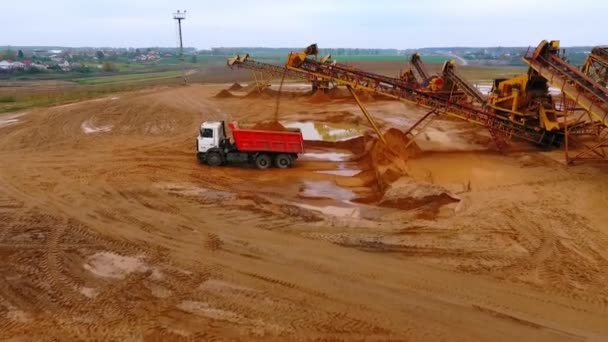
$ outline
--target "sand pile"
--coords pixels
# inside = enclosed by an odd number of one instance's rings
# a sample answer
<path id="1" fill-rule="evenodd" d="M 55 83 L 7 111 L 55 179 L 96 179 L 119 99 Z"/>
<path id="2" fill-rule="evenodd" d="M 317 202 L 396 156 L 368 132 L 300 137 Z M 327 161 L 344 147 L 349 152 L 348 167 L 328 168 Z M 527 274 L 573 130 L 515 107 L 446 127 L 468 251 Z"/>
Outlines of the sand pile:
<path id="1" fill-rule="evenodd" d="M 356 155 L 362 155 L 365 153 L 367 144 L 375 139 L 370 136 L 366 135 L 346 140 L 334 141 L 308 140 L 304 141 L 305 148 L 325 148 L 341 150 L 347 150 L 351 152 Z"/>
<path id="2" fill-rule="evenodd" d="M 348 90 L 344 88 L 335 87 L 331 89 L 328 92 L 329 97 L 336 100 L 343 99 L 352 99 L 352 96 Z"/>
<path id="3" fill-rule="evenodd" d="M 289 130 L 280 123 L 276 121 L 263 121 L 265 122 L 260 122 L 254 125 L 254 126 L 250 128 L 256 130 L 279 131 L 287 131 Z"/>
<path id="4" fill-rule="evenodd" d="M 363 102 L 373 102 L 376 100 L 375 99 L 372 93 L 368 91 L 362 90 L 356 90 L 355 93 L 360 101 Z"/>
<path id="5" fill-rule="evenodd" d="M 397 129 L 391 127 L 383 136 L 387 144 L 378 139 L 369 142 L 366 147 L 366 152 L 360 160 L 360 163 L 367 164 L 367 169 L 371 168 L 375 172 L 379 190 L 383 192 L 389 187 L 391 183 L 408 174 L 408 170 L 406 162 L 409 158 L 415 155 L 420 151 L 417 145 L 413 143 L 406 147 L 410 140 L 404 133 Z"/>
<path id="6" fill-rule="evenodd" d="M 331 99 L 336 100 L 346 100 L 355 101 L 352 95 L 348 89 L 344 88 L 334 87 L 328 91 L 328 95 Z M 360 90 L 355 90 L 355 93 L 361 102 L 374 102 L 377 95 L 372 93 L 368 91 L 359 89 Z"/>
<path id="7" fill-rule="evenodd" d="M 261 92 L 257 89 L 255 89 L 246 94 L 244 97 L 244 98 L 253 99 L 269 99 L 272 97 L 266 93 L 266 90 L 261 91 Z"/>
<path id="8" fill-rule="evenodd" d="M 325 103 L 330 102 L 333 100 L 332 99 L 328 94 L 321 90 L 317 90 L 308 100 L 309 102 L 317 104 L 320 103 Z"/>
<path id="9" fill-rule="evenodd" d="M 378 101 L 395 101 L 396 99 L 391 97 L 380 94 L 373 94 L 373 98 Z"/>
<path id="10" fill-rule="evenodd" d="M 274 90 L 269 88 L 263 89 L 265 90 L 260 91 L 256 88 L 247 93 L 244 98 L 268 99 L 275 98 L 279 96 L 279 92 L 278 90 Z M 304 93 L 294 92 L 282 91 L 280 94 L 281 99 L 291 99 L 307 95 Z"/>
<path id="11" fill-rule="evenodd" d="M 217 94 L 213 97 L 218 98 L 233 98 L 234 96 L 230 91 L 223 89 L 225 90 L 222 90 Z"/>
<path id="12" fill-rule="evenodd" d="M 379 204 L 380 206 L 407 210 L 416 209 L 427 205 L 431 205 L 436 208 L 451 203 L 460 202 L 457 198 L 449 193 L 445 188 L 434 184 L 416 182 L 410 178 L 404 177 L 390 185 L 384 194 Z"/>
<path id="13" fill-rule="evenodd" d="M 243 89 L 243 85 L 242 87 L 239 83 L 235 83 L 231 85 L 228 89 L 230 91 L 238 91 Z"/>

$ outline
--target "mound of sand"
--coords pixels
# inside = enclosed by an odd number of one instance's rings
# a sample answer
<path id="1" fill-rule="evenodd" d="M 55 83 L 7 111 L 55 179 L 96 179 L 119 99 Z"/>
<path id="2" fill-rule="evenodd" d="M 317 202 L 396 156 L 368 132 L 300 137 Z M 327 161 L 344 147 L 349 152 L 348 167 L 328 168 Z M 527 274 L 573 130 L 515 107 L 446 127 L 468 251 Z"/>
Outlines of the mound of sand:
<path id="1" fill-rule="evenodd" d="M 331 99 L 339 100 L 342 99 L 352 99 L 352 96 L 348 90 L 343 88 L 335 87 L 328 91 L 328 94 Z"/>
<path id="2" fill-rule="evenodd" d="M 254 125 L 251 129 L 259 130 L 276 131 L 285 131 L 289 130 L 280 123 L 276 121 L 263 121 L 265 122 L 260 122 Z"/>
<path id="3" fill-rule="evenodd" d="M 266 93 L 265 91 L 261 91 L 261 92 L 257 89 L 255 89 L 246 94 L 244 97 L 244 98 L 251 99 L 271 99 L 271 96 Z"/>
<path id="4" fill-rule="evenodd" d="M 368 91 L 362 90 L 356 90 L 355 93 L 360 101 L 363 102 L 373 102 L 376 100 L 375 99 L 372 93 Z"/>
<path id="5" fill-rule="evenodd" d="M 315 103 L 315 104 L 331 102 L 333 100 L 332 99 L 328 94 L 321 90 L 318 90 L 307 100 L 311 103 Z"/>
<path id="6" fill-rule="evenodd" d="M 226 90 L 221 90 L 221 91 L 213 97 L 218 98 L 231 98 L 235 96 L 230 92 L 231 91 Z"/>
<path id="7" fill-rule="evenodd" d="M 366 144 L 375 139 L 368 135 L 363 136 L 355 137 L 351 139 L 345 140 L 333 141 L 311 140 L 305 140 L 304 142 L 305 148 L 322 148 L 344 150 L 352 151 L 351 152 L 356 155 L 363 155 L 366 151 Z"/>
<path id="8" fill-rule="evenodd" d="M 279 95 L 279 91 L 268 88 L 264 89 L 265 90 L 260 91 L 256 88 L 247 93 L 244 98 L 257 99 L 268 99 L 275 98 Z M 306 93 L 295 92 L 281 91 L 280 95 L 282 99 L 292 99 L 303 96 L 306 96 Z"/>
<path id="9" fill-rule="evenodd" d="M 367 168 L 371 168 L 375 172 L 379 190 L 383 192 L 389 187 L 391 183 L 408 174 L 408 170 L 406 162 L 409 158 L 416 155 L 420 150 L 417 145 L 413 143 L 406 147 L 410 140 L 403 132 L 394 128 L 390 128 L 383 136 L 386 143 L 378 139 L 369 142 L 366 147 L 366 152 L 360 159 L 360 163 L 367 164 Z"/>
<path id="10" fill-rule="evenodd" d="M 243 89 L 243 85 L 242 87 L 239 83 L 235 83 L 231 85 L 228 89 L 230 91 L 238 91 L 242 89 Z"/>
<path id="11" fill-rule="evenodd" d="M 331 99 L 336 100 L 344 100 L 355 101 L 352 95 L 349 90 L 344 88 L 335 87 L 330 89 L 327 94 Z M 375 96 L 377 95 L 365 90 L 355 90 L 355 93 L 361 102 L 372 102 L 376 100 Z"/>
<path id="12" fill-rule="evenodd" d="M 396 101 L 396 99 L 391 97 L 386 96 L 381 94 L 373 94 L 373 98 L 378 101 Z"/>
<path id="13" fill-rule="evenodd" d="M 459 202 L 459 199 L 452 195 L 444 188 L 435 184 L 415 182 L 410 178 L 404 177 L 397 181 L 391 184 L 384 194 L 379 204 L 380 206 L 407 210 L 419 208 L 423 206 L 430 205 L 437 207 L 447 204 Z"/>

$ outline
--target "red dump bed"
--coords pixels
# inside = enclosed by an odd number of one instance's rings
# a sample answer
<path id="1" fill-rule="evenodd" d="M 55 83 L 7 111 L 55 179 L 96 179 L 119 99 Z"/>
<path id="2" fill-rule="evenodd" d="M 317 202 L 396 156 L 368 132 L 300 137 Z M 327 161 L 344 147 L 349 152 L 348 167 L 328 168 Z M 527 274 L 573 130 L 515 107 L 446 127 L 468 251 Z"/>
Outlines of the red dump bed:
<path id="1" fill-rule="evenodd" d="M 262 152 L 285 153 L 294 153 L 298 154 L 304 152 L 303 138 L 300 131 L 276 131 L 262 130 L 240 129 L 236 128 L 232 122 L 230 125 L 235 143 L 239 151 L 246 152 Z"/>

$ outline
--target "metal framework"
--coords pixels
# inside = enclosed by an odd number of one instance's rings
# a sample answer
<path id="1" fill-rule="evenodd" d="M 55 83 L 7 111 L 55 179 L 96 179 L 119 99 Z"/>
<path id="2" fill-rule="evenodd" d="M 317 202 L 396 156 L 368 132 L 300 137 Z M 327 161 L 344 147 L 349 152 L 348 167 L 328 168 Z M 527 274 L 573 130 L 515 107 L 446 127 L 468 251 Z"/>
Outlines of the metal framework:
<path id="1" fill-rule="evenodd" d="M 439 113 L 477 124 L 487 128 L 490 132 L 499 149 L 504 149 L 506 142 L 514 136 L 540 145 L 553 146 L 559 146 L 563 140 L 563 134 L 559 132 L 551 132 L 511 121 L 508 117 L 503 116 L 471 104 L 453 101 L 452 97 L 420 89 L 403 80 L 367 72 L 345 65 L 336 63 L 322 62 L 308 57 L 307 53 L 291 53 L 286 66 L 291 70 L 298 72 L 305 73 L 338 85 L 342 85 L 379 94 L 402 101 L 417 104 L 433 110 Z"/>
<path id="2" fill-rule="evenodd" d="M 608 46 L 600 46 L 592 49 L 582 68 L 582 72 L 596 81 L 601 85 L 605 87 L 608 85 Z"/>
<path id="3" fill-rule="evenodd" d="M 487 100 L 485 96 L 473 85 L 471 84 L 455 70 L 455 65 L 453 61 L 449 61 L 444 65 L 443 72 L 443 76 L 447 79 L 451 81 L 457 88 L 463 92 L 473 100 L 480 104 L 484 107 Z"/>
<path id="4" fill-rule="evenodd" d="M 507 113 L 488 104 L 486 97 L 455 70 L 453 63 L 445 63 L 442 76 L 451 88 L 434 91 L 422 88 L 421 84 L 437 76 L 430 76 L 418 54 L 412 55 L 410 72 L 416 80 L 389 77 L 368 72 L 346 65 L 332 62 L 327 58 L 317 59 L 318 51 L 316 45 L 312 45 L 303 52 L 290 54 L 285 68 L 251 60 L 248 55 L 235 57 L 228 60 L 229 67 L 248 69 L 259 73 L 255 83 L 267 83 L 273 78 L 288 78 L 308 81 L 317 84 L 346 86 L 378 135 L 383 139 L 371 115 L 357 97 L 355 90 L 366 91 L 429 108 L 428 112 L 407 130 L 406 134 L 418 134 L 440 115 L 446 115 L 479 125 L 487 128 L 497 147 L 501 151 L 507 148 L 507 141 L 515 137 L 540 145 L 552 147 L 564 145 L 567 164 L 582 161 L 608 161 L 608 91 L 604 82 L 593 77 L 599 74 L 608 77 L 608 47 L 595 48 L 582 71 L 568 63 L 559 53 L 559 43 L 543 41 L 536 50 L 527 52 L 524 59 L 531 69 L 546 80 L 551 86 L 560 88 L 562 94 L 557 109 L 548 111 L 558 111 L 564 118 L 558 128 L 545 129 L 537 123 L 520 122 L 509 117 Z M 590 73 L 591 66 L 600 72 Z"/>
<path id="5" fill-rule="evenodd" d="M 260 91 L 267 87 L 272 79 L 284 79 L 284 78 L 309 82 L 313 83 L 313 91 L 329 87 L 327 83 L 317 79 L 309 74 L 287 69 L 285 67 L 267 63 L 259 62 L 252 59 L 249 54 L 247 54 L 242 56 L 238 55 L 227 60 L 227 65 L 231 68 L 236 68 L 250 70 L 253 74 L 257 89 Z"/>
<path id="6" fill-rule="evenodd" d="M 543 40 L 536 50 L 527 52 L 524 61 L 533 69 L 549 81 L 551 85 L 560 89 L 563 97 L 561 106 L 565 113 L 565 121 L 566 125 L 564 129 L 565 150 L 566 162 L 571 163 L 578 161 L 608 161 L 608 89 L 575 67 L 569 64 L 559 53 L 559 42 L 555 41 L 549 42 Z"/>
<path id="7" fill-rule="evenodd" d="M 415 76 L 418 82 L 421 84 L 427 81 L 431 76 L 423 62 L 419 53 L 416 53 L 411 56 L 410 61 L 411 69 L 412 71 L 416 70 Z"/>

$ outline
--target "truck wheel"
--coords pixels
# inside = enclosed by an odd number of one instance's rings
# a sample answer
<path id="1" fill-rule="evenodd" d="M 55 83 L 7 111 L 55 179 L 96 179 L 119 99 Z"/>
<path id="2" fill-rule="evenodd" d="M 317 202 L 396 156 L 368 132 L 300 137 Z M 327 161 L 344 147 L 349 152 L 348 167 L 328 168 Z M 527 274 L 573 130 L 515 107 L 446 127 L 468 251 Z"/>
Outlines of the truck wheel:
<path id="1" fill-rule="evenodd" d="M 206 158 L 206 162 L 209 166 L 216 167 L 221 165 L 222 163 L 222 158 L 220 154 L 216 152 L 211 152 L 207 154 Z"/>
<path id="2" fill-rule="evenodd" d="M 256 157 L 255 162 L 255 164 L 258 169 L 268 169 L 271 165 L 271 159 L 269 155 L 267 154 L 260 154 Z"/>
<path id="3" fill-rule="evenodd" d="M 292 163 L 292 161 L 289 155 L 284 154 L 280 154 L 276 156 L 275 160 L 275 164 L 277 168 L 284 169 L 291 167 Z"/>

